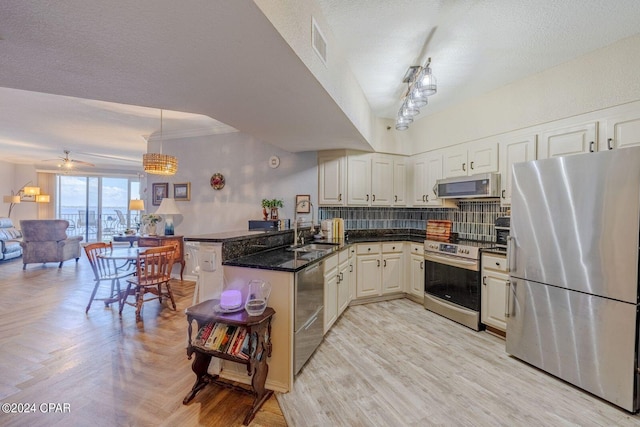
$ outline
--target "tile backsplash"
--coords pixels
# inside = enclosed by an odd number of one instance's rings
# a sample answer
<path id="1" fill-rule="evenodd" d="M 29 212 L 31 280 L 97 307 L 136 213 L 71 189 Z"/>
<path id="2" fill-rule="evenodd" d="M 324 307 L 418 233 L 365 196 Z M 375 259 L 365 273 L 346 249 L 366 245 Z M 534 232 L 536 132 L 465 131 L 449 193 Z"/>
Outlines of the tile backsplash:
<path id="1" fill-rule="evenodd" d="M 371 207 L 320 207 L 318 211 L 320 220 L 338 217 L 343 218 L 345 222 L 345 230 L 382 229 L 416 229 L 425 230 L 427 220 L 453 220 L 453 232 L 458 233 L 458 237 L 462 239 L 489 241 L 495 241 L 495 233 L 494 222 L 496 218 L 507 214 L 509 208 L 501 208 L 499 200 L 483 201 L 474 200 L 472 201 L 459 201 L 458 209 L 444 208 L 427 209 L 423 208 L 393 208 Z"/>

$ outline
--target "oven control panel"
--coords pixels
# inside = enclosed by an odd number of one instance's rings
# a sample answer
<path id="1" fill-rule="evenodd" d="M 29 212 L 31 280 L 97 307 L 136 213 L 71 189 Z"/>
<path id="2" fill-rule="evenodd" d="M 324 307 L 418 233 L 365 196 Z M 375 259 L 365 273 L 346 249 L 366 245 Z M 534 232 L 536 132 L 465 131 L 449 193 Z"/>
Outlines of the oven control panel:
<path id="1" fill-rule="evenodd" d="M 438 249 L 440 252 L 452 254 L 457 254 L 458 250 L 458 249 L 457 245 L 451 244 L 446 244 L 442 243 L 444 244 L 440 244 Z"/>

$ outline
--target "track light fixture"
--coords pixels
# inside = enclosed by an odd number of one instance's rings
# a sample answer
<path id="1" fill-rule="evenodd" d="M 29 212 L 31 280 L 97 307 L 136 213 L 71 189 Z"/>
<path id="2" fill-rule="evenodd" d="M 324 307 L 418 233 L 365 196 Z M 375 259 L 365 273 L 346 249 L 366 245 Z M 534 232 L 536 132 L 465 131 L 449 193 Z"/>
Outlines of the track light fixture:
<path id="1" fill-rule="evenodd" d="M 402 99 L 402 104 L 399 110 L 396 120 L 395 128 L 400 131 L 409 129 L 409 124 L 413 122 L 413 117 L 420 113 L 419 109 L 427 105 L 428 102 L 427 97 L 433 95 L 437 92 L 437 84 L 435 76 L 432 73 L 430 66 L 431 62 L 431 58 L 429 58 L 424 66 L 410 66 L 405 75 L 402 81 L 408 85 L 407 91 Z"/>

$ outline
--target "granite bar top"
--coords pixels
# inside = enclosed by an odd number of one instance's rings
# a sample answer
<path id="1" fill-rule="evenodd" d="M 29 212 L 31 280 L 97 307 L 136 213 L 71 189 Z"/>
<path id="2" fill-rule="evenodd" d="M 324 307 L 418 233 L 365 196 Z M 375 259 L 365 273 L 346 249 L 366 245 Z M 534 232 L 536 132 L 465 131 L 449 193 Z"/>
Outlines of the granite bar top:
<path id="1" fill-rule="evenodd" d="M 239 230 L 235 231 L 231 231 L 207 234 L 191 236 L 185 236 L 184 241 L 201 242 L 226 242 L 244 240 L 258 237 L 273 236 L 292 232 L 292 230 L 280 230 L 276 231 L 272 230 L 254 230 L 250 231 L 246 230 Z"/>
<path id="2" fill-rule="evenodd" d="M 342 244 L 337 244 L 328 252 L 319 252 L 299 253 L 289 250 L 288 246 L 271 249 L 263 251 L 239 258 L 224 261 L 222 265 L 269 270 L 292 272 L 296 272 L 325 258 L 341 250 L 346 245 Z"/>

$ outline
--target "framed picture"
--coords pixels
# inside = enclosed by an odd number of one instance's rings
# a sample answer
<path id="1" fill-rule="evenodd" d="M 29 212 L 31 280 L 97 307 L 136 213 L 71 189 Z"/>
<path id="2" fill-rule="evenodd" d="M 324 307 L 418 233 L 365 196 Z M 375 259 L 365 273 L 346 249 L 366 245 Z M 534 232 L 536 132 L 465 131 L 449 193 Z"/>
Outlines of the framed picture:
<path id="1" fill-rule="evenodd" d="M 296 195 L 296 213 L 298 213 L 303 214 L 310 213 L 310 195 Z"/>
<path id="2" fill-rule="evenodd" d="M 177 201 L 190 201 L 190 182 L 186 183 L 176 183 L 173 185 L 174 195 L 174 199 Z"/>
<path id="3" fill-rule="evenodd" d="M 159 206 L 163 198 L 168 198 L 169 184 L 167 183 L 152 183 L 152 204 L 155 206 Z"/>

